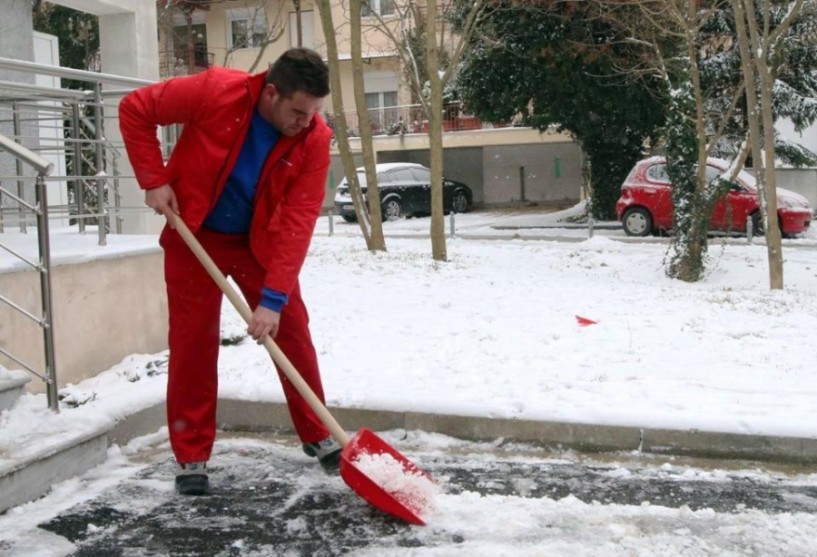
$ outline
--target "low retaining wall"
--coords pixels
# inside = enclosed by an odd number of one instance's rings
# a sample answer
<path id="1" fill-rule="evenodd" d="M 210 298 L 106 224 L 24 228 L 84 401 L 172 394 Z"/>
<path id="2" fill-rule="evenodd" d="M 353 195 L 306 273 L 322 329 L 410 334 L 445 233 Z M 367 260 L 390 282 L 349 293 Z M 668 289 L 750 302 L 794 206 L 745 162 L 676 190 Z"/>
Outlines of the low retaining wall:
<path id="1" fill-rule="evenodd" d="M 154 252 L 106 258 L 77 263 L 56 265 L 52 269 L 51 279 L 55 345 L 55 360 L 59 387 L 91 377 L 111 367 L 130 354 L 159 352 L 167 348 L 167 314 L 162 262 L 163 254 L 158 246 Z M 0 346 L 40 373 L 45 369 L 43 330 L 35 323 L 6 304 L 0 304 Z M 34 315 L 41 315 L 40 279 L 36 271 L 11 271 L 0 273 L 0 293 Z M 45 383 L 35 377 L 28 385 L 28 391 L 39 392 L 45 391 Z M 0 364 L 10 369 L 21 368 L 18 364 L 0 354 Z"/>

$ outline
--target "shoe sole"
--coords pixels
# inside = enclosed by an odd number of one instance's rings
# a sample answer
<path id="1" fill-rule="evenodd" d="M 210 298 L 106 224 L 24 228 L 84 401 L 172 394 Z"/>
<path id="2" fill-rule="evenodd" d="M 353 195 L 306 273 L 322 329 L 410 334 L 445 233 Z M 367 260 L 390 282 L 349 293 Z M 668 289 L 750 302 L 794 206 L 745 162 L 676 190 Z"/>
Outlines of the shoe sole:
<path id="1" fill-rule="evenodd" d="M 337 471 L 339 468 L 339 464 L 342 452 L 342 448 L 326 455 L 322 458 L 318 458 L 319 463 L 325 471 L 331 473 Z M 302 451 L 308 456 L 316 458 L 317 454 L 313 448 L 308 444 L 302 444 Z"/>

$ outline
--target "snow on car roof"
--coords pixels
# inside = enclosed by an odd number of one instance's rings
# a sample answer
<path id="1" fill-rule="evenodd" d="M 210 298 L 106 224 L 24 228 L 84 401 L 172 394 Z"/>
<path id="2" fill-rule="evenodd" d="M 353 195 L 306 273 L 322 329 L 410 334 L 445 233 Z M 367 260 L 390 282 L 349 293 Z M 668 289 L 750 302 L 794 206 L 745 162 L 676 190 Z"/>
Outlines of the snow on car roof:
<path id="1" fill-rule="evenodd" d="M 422 167 L 423 165 L 417 163 L 403 162 L 393 162 L 389 163 L 380 163 L 376 165 L 376 172 L 380 172 L 390 170 L 395 168 L 418 167 Z M 357 168 L 357 172 L 364 172 L 364 167 L 362 166 Z"/>

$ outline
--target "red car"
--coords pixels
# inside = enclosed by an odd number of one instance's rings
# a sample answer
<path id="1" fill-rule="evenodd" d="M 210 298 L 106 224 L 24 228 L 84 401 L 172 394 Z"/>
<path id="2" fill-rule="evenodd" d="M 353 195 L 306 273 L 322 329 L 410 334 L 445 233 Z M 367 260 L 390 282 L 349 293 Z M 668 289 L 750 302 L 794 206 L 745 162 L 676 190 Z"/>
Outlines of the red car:
<path id="1" fill-rule="evenodd" d="M 616 212 L 626 234 L 630 236 L 645 236 L 658 231 L 671 229 L 673 220 L 672 185 L 669 180 L 665 157 L 651 157 L 638 162 L 630 172 L 621 188 L 621 194 L 616 204 Z M 759 198 L 754 176 L 741 169 L 732 188 L 716 203 L 709 224 L 710 230 L 746 233 L 747 217 L 751 218 L 754 234 L 762 234 L 762 224 L 759 209 Z M 783 236 L 791 236 L 805 232 L 808 228 L 813 217 L 812 210 L 806 198 L 792 191 L 777 188 L 778 220 Z M 728 161 L 709 157 L 707 161 L 706 178 L 709 183 L 729 170 Z"/>

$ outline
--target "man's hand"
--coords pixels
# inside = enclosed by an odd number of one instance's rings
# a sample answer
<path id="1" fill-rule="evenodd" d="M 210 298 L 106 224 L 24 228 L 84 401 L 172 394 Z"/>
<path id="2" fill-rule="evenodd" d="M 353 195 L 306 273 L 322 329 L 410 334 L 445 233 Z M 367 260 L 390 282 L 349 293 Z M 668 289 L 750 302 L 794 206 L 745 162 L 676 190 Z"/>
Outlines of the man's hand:
<path id="1" fill-rule="evenodd" d="M 261 345 L 264 339 L 268 335 L 274 339 L 278 331 L 280 319 L 280 313 L 274 311 L 259 305 L 253 313 L 247 329 L 248 334 Z"/>
<path id="2" fill-rule="evenodd" d="M 180 214 L 179 208 L 176 196 L 171 186 L 167 184 L 145 191 L 145 202 L 147 206 L 154 210 L 157 215 L 166 214 L 169 210 L 178 215 Z"/>

